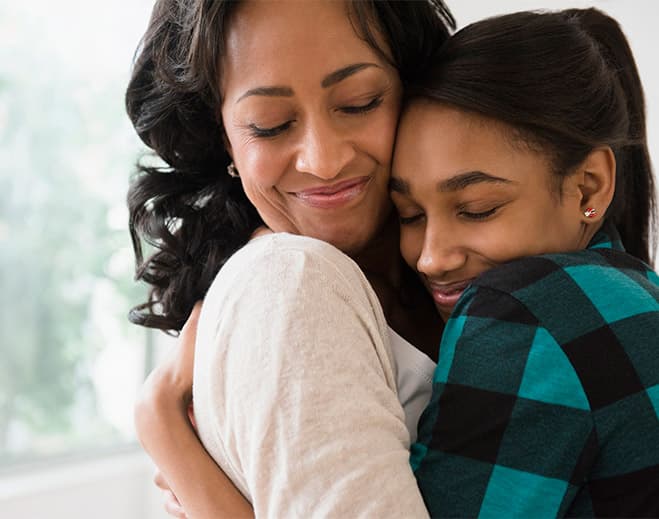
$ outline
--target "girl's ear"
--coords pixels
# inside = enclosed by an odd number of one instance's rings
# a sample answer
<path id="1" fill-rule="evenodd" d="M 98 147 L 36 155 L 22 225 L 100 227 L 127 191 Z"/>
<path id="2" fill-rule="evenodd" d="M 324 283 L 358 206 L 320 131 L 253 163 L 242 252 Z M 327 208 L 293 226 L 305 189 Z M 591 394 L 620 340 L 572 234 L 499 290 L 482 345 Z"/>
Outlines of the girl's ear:
<path id="1" fill-rule="evenodd" d="M 590 224 L 600 222 L 604 217 L 608 208 L 612 201 L 615 190 L 616 172 L 616 161 L 613 151 L 608 147 L 597 148 L 590 152 L 577 170 L 578 186 L 581 197 L 580 209 L 583 222 Z"/>

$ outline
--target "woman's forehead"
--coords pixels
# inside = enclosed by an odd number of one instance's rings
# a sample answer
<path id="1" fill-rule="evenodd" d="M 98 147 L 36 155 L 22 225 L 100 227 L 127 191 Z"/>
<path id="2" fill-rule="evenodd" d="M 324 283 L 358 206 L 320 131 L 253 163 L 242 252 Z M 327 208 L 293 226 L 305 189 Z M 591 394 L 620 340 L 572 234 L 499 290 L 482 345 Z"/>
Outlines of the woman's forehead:
<path id="1" fill-rule="evenodd" d="M 328 74 L 354 64 L 371 63 L 390 68 L 382 56 L 358 35 L 348 13 L 346 2 L 319 0 L 300 1 L 296 0 L 250 0 L 240 7 L 232 17 L 227 29 L 226 50 L 222 65 L 221 89 L 225 93 L 239 82 L 242 88 L 285 85 L 307 80 L 318 84 Z"/>

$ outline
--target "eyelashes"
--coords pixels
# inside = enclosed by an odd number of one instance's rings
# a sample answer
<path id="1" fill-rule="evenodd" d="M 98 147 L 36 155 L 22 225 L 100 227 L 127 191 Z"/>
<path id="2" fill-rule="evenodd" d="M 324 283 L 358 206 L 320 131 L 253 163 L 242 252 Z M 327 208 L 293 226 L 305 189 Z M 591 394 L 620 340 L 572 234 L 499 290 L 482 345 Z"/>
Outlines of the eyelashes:
<path id="1" fill-rule="evenodd" d="M 408 217 L 404 217 L 399 215 L 399 223 L 402 225 L 411 225 L 420 220 L 425 215 L 421 214 L 420 214 Z"/>
<path id="2" fill-rule="evenodd" d="M 253 123 L 248 124 L 247 127 L 252 137 L 259 138 L 273 138 L 283 133 L 289 129 L 296 120 L 289 120 L 280 125 L 272 127 L 260 127 Z M 339 107 L 338 110 L 343 113 L 349 115 L 360 115 L 368 113 L 379 107 L 383 101 L 383 96 L 379 95 L 370 100 L 369 102 L 363 105 L 351 105 Z"/>
<path id="3" fill-rule="evenodd" d="M 483 220 L 495 214 L 499 207 L 493 207 L 493 208 L 485 211 L 479 212 L 475 212 L 461 211 L 460 215 L 471 220 Z"/>
<path id="4" fill-rule="evenodd" d="M 377 96 L 368 103 L 364 105 L 350 106 L 345 106 L 340 108 L 340 111 L 347 114 L 361 114 L 369 112 L 380 106 L 383 100 L 382 96 Z"/>
<path id="5" fill-rule="evenodd" d="M 488 210 L 480 212 L 471 212 L 462 210 L 458 212 L 459 216 L 465 219 L 473 221 L 479 221 L 486 220 L 497 213 L 497 211 L 503 206 L 496 206 Z M 402 225 L 412 225 L 421 221 L 425 216 L 424 212 L 413 215 L 404 217 L 399 215 L 399 223 Z"/>
<path id="6" fill-rule="evenodd" d="M 252 123 L 247 126 L 250 132 L 253 137 L 262 138 L 269 138 L 274 137 L 282 133 L 290 127 L 293 121 L 288 121 L 278 126 L 269 128 L 262 128 Z"/>

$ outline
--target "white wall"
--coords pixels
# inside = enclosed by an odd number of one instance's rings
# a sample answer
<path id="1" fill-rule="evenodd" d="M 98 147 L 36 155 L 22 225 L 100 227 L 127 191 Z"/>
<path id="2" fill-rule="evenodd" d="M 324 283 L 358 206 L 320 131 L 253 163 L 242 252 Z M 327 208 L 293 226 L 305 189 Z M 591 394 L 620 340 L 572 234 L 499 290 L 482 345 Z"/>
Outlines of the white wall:
<path id="1" fill-rule="evenodd" d="M 22 519 L 164 519 L 168 517 L 162 506 L 160 493 L 152 483 L 153 467 L 148 457 L 139 450 L 94 459 L 57 464 L 49 467 L 6 474 L 0 480 L 0 517 Z"/>

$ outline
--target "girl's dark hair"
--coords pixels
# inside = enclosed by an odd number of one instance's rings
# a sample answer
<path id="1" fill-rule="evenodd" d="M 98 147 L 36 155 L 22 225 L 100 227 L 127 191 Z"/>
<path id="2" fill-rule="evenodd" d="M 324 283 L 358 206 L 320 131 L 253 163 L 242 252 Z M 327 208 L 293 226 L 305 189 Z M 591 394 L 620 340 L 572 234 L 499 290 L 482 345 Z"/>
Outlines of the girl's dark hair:
<path id="1" fill-rule="evenodd" d="M 549 154 L 555 173 L 562 177 L 568 175 L 597 147 L 610 146 L 615 154 L 617 165 L 615 196 L 605 218 L 616 225 L 628 252 L 649 263 L 651 230 L 655 222 L 655 206 L 652 170 L 647 145 L 644 94 L 632 52 L 618 22 L 593 8 L 567 10 L 556 12 L 523 12 L 491 18 L 470 25 L 457 32 L 440 50 L 427 74 L 408 91 L 408 98 L 419 96 L 502 122 L 514 129 L 515 136 L 533 148 Z"/>
<path id="2" fill-rule="evenodd" d="M 219 115 L 221 96 L 219 85 L 226 27 L 240 2 L 223 0 L 158 0 L 137 54 L 126 95 L 126 110 L 139 136 L 166 165 L 156 166 L 143 159 L 138 165 L 128 193 L 130 232 L 136 257 L 136 278 L 151 285 L 148 300 L 132 309 L 129 318 L 133 323 L 166 330 L 180 330 L 196 301 L 202 299 L 218 271 L 231 254 L 247 242 L 251 234 L 262 221 L 238 182 L 225 173 L 230 160 L 223 144 L 223 130 Z M 442 0 L 401 1 L 355 0 L 349 3 L 349 15 L 357 33 L 397 67 L 404 85 L 416 79 L 456 24 Z M 146 259 L 143 253 L 143 242 L 154 249 Z M 383 36 L 386 50 L 378 42 Z"/>

